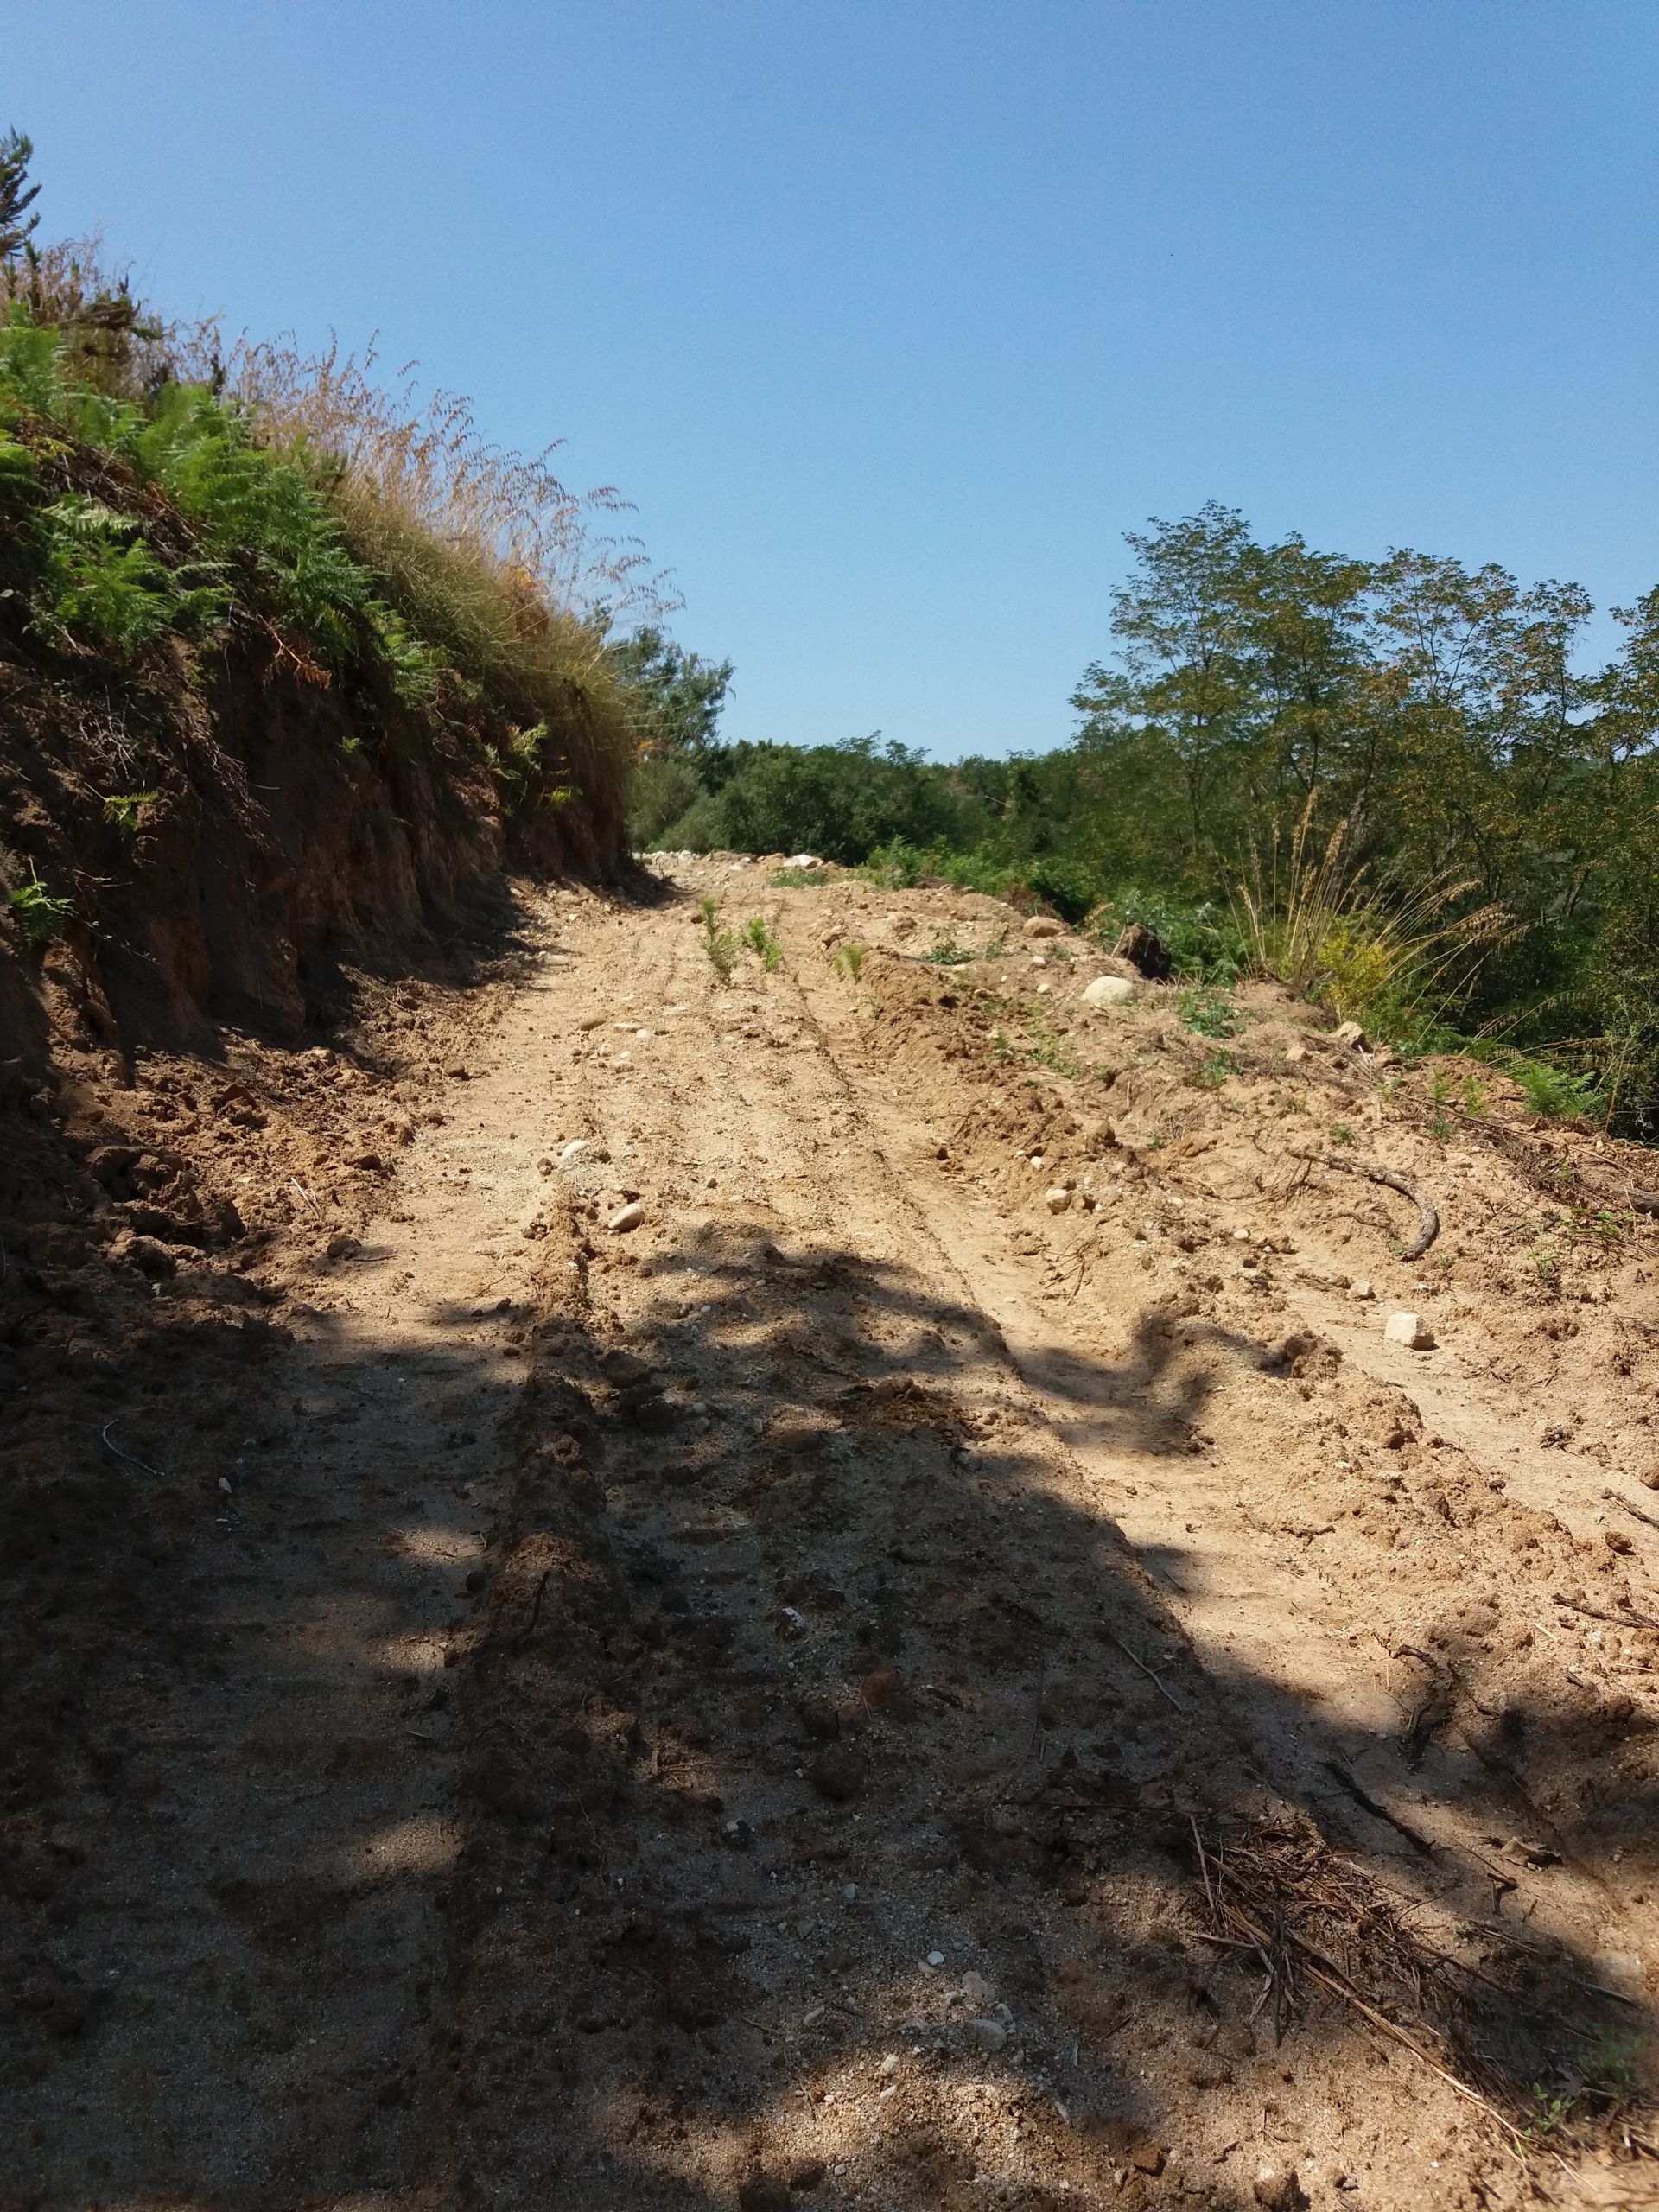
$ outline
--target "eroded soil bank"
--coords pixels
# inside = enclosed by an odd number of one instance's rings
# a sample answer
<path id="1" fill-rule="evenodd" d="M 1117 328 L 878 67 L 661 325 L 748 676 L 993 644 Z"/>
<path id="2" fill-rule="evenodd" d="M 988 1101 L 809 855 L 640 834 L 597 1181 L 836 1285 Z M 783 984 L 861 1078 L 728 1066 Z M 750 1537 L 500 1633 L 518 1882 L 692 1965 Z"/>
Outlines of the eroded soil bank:
<path id="1" fill-rule="evenodd" d="M 1082 988 L 1114 963 L 983 899 L 834 882 L 778 892 L 760 868 L 663 862 L 658 904 L 525 889 L 512 938 L 395 984 L 356 978 L 329 1047 L 140 1057 L 126 1090 L 89 1051 L 70 1068 L 73 1167 L 6 1227 L 3 2179 L 19 2206 L 683 2207 L 1649 2203 L 1647 2032 L 1654 1914 L 1655 1233 L 1628 1204 L 1629 1160 L 1528 1123 L 1499 1078 L 1454 1091 L 1324 1037 L 1306 1009 L 1257 989 L 1225 1047 L 1191 1028 L 1169 985 L 1096 1012 Z M 781 957 L 715 976 L 696 899 L 772 926 Z M 1339 1163 L 1384 1163 L 1435 1198 L 1440 1236 L 1408 1263 L 1414 1208 Z M 1389 1343 L 1386 1313 L 1420 1313 L 1434 1350 Z"/>

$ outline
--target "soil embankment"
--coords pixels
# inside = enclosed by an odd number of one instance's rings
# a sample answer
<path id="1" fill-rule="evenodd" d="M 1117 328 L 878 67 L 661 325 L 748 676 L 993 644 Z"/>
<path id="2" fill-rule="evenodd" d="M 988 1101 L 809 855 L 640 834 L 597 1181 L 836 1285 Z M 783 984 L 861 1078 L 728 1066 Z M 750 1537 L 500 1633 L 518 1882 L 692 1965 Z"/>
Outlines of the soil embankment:
<path id="1" fill-rule="evenodd" d="M 1276 994 L 1245 991 L 1225 1048 L 1185 1025 L 1172 986 L 1096 1011 L 1082 986 L 1114 963 L 958 893 L 762 888 L 762 873 L 698 861 L 664 873 L 772 922 L 782 958 L 716 981 L 690 894 L 623 909 L 589 892 L 524 893 L 515 944 L 474 973 L 352 987 L 330 1048 L 139 1055 L 128 1091 L 86 1070 L 76 1111 L 91 1192 L 82 1217 L 23 1224 L 30 1313 L 8 1352 L 5 2173 L 23 2204 L 674 2207 L 1281 2204 L 1381 2207 L 1648 2202 L 1643 2037 L 1654 1955 L 1655 1569 L 1653 1230 L 1620 1198 L 1625 1160 L 1526 1126 L 1501 1081 L 1456 1095 L 1336 1042 Z M 1326 1161 L 1385 1164 L 1438 1200 L 1440 1237 L 1409 1262 L 1410 1203 Z M 1383 1316 L 1408 1308 L 1435 1348 L 1389 1344 Z M 104 1297 L 112 1236 L 130 1304 Z"/>

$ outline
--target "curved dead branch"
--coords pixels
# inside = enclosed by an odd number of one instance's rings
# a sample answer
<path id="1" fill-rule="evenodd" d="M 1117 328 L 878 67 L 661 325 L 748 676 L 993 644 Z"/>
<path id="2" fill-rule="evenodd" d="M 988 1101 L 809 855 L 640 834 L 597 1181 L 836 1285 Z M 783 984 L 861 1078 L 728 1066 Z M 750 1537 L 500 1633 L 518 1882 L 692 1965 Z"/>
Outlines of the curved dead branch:
<path id="1" fill-rule="evenodd" d="M 1375 1183 L 1392 1188 L 1408 1198 L 1419 1209 L 1420 1231 L 1401 1255 L 1407 1261 L 1419 1259 L 1429 1249 L 1440 1233 L 1440 1216 L 1434 1203 L 1403 1173 L 1375 1162 L 1339 1158 L 1332 1155 L 1300 1153 L 1294 1155 L 1319 1166 L 1355 1173 Z"/>

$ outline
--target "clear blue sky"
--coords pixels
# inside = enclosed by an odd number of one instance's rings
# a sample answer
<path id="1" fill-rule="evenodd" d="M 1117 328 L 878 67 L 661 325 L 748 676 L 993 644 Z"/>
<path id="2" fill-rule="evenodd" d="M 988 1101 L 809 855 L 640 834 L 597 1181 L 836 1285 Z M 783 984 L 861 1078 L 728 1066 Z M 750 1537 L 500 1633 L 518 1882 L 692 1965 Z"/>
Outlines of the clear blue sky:
<path id="1" fill-rule="evenodd" d="M 45 228 L 57 234 L 101 225 L 146 293 L 175 312 L 222 309 L 234 327 L 363 340 L 474 396 L 489 430 L 514 445 L 566 437 L 568 479 L 622 487 L 652 553 L 677 574 L 683 640 L 738 664 L 731 733 L 812 742 L 880 728 L 944 756 L 1062 742 L 1081 665 L 1103 651 L 1124 531 L 1216 498 L 1322 548 L 1376 554 L 1404 543 L 1582 581 L 1604 604 L 1659 583 L 1659 427 L 1656 423 L 1659 5 L 1653 0 L 10 0 L 1 115 L 35 136 Z"/>

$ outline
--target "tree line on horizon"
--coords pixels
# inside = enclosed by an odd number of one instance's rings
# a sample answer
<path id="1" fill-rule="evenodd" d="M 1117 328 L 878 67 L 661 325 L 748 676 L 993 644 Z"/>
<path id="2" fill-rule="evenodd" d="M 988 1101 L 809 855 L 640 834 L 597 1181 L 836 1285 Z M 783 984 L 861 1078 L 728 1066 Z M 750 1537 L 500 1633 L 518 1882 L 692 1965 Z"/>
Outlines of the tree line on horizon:
<path id="1" fill-rule="evenodd" d="M 800 851 L 916 880 L 929 874 L 993 890 L 1021 885 L 1072 918 L 1146 910 L 1225 962 L 1242 888 L 1302 832 L 1304 856 L 1339 838 L 1344 874 L 1383 900 L 1433 898 L 1449 916 L 1503 910 L 1456 991 L 1387 1010 L 1406 1046 L 1466 1039 L 1545 1055 L 1579 1082 L 1578 1100 L 1627 1132 L 1659 1135 L 1659 588 L 1614 614 L 1621 649 L 1599 669 L 1580 665 L 1592 601 L 1574 582 L 1521 583 L 1503 568 L 1405 550 L 1377 562 L 1312 550 L 1300 534 L 1263 543 L 1238 511 L 1214 504 L 1128 537 L 1135 567 L 1111 601 L 1111 651 L 1085 670 L 1071 700 L 1078 718 L 1071 742 L 1045 753 L 940 764 L 875 737 L 814 747 L 721 741 L 717 717 L 734 672 L 648 632 L 637 680 L 662 703 L 637 783 L 632 825 L 636 846 Z"/>

